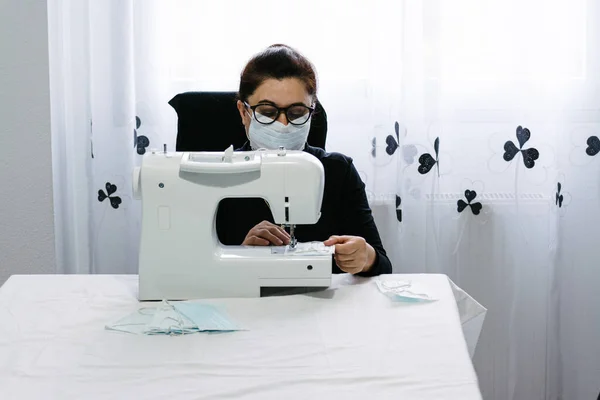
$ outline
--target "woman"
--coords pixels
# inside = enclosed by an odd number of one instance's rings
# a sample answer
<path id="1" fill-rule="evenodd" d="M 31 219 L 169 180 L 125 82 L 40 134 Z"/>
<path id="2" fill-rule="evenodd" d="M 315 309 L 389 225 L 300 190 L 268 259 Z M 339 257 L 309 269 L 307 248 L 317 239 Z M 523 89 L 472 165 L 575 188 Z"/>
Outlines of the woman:
<path id="1" fill-rule="evenodd" d="M 324 166 L 325 183 L 321 217 L 315 225 L 296 226 L 295 237 L 299 242 L 322 241 L 328 246 L 336 245 L 333 266 L 333 273 L 345 272 L 362 276 L 371 276 L 392 272 L 391 264 L 383 247 L 368 204 L 363 184 L 350 158 L 338 153 L 327 153 L 322 149 L 309 146 L 306 142 L 316 99 L 317 89 L 316 75 L 311 63 L 294 49 L 284 45 L 272 45 L 251 59 L 241 74 L 237 105 L 249 141 L 238 151 L 247 151 L 261 148 L 276 149 L 282 146 L 289 150 L 302 150 L 318 158 Z M 289 244 L 290 236 L 283 228 L 274 224 L 271 211 L 263 199 L 226 199 L 220 205 L 217 218 L 218 235 L 221 242 L 227 245 L 251 245 L 260 246 Z"/>

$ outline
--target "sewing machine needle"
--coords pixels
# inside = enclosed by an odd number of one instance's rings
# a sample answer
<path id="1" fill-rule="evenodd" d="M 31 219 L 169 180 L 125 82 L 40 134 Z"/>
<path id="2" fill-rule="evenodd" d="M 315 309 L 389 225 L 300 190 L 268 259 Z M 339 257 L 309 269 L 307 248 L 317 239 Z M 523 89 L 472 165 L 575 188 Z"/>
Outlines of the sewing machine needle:
<path id="1" fill-rule="evenodd" d="M 297 241 L 294 235 L 294 225 L 290 225 L 290 235 L 291 239 L 290 241 L 290 245 L 289 245 L 291 249 L 295 248 Z"/>

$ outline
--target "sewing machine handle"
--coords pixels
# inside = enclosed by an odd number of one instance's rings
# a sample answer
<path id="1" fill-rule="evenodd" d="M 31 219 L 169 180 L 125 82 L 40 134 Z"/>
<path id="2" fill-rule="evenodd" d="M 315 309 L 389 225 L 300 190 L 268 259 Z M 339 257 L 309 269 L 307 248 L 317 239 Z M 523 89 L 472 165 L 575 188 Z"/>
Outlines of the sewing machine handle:
<path id="1" fill-rule="evenodd" d="M 248 160 L 231 162 L 214 160 L 210 161 L 202 161 L 190 160 L 190 154 L 186 153 L 182 158 L 180 166 L 181 171 L 196 173 L 228 174 L 235 173 L 243 173 L 247 172 L 260 171 L 262 161 L 261 157 L 254 157 Z"/>

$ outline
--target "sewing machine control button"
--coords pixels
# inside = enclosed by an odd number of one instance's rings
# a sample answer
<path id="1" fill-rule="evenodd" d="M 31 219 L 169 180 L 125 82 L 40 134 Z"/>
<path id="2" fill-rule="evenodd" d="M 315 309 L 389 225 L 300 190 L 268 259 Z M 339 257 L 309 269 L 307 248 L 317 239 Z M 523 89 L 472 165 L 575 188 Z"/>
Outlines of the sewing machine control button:
<path id="1" fill-rule="evenodd" d="M 163 230 L 167 230 L 170 229 L 170 208 L 167 206 L 159 206 L 158 209 L 158 225 L 159 229 Z"/>

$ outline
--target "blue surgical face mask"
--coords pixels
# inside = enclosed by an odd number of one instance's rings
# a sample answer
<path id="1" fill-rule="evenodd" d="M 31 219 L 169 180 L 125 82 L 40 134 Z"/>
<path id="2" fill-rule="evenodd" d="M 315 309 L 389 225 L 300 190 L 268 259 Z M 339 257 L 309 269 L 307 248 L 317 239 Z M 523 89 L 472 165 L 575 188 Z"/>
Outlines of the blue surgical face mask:
<path id="1" fill-rule="evenodd" d="M 276 121 L 268 125 L 259 123 L 256 119 L 251 116 L 251 120 L 248 132 L 249 139 L 252 149 L 255 150 L 262 148 L 273 150 L 277 149 L 281 146 L 288 150 L 303 150 L 307 139 L 310 128 L 310 120 L 304 124 L 299 126 L 293 125 L 289 123 L 285 125 L 278 121 Z"/>
<path id="2" fill-rule="evenodd" d="M 105 327 L 106 329 L 142 335 L 178 335 L 202 332 L 228 332 L 246 329 L 237 325 L 228 315 L 225 310 L 214 305 L 185 301 L 172 303 L 165 300 L 156 307 L 145 307 Z"/>

